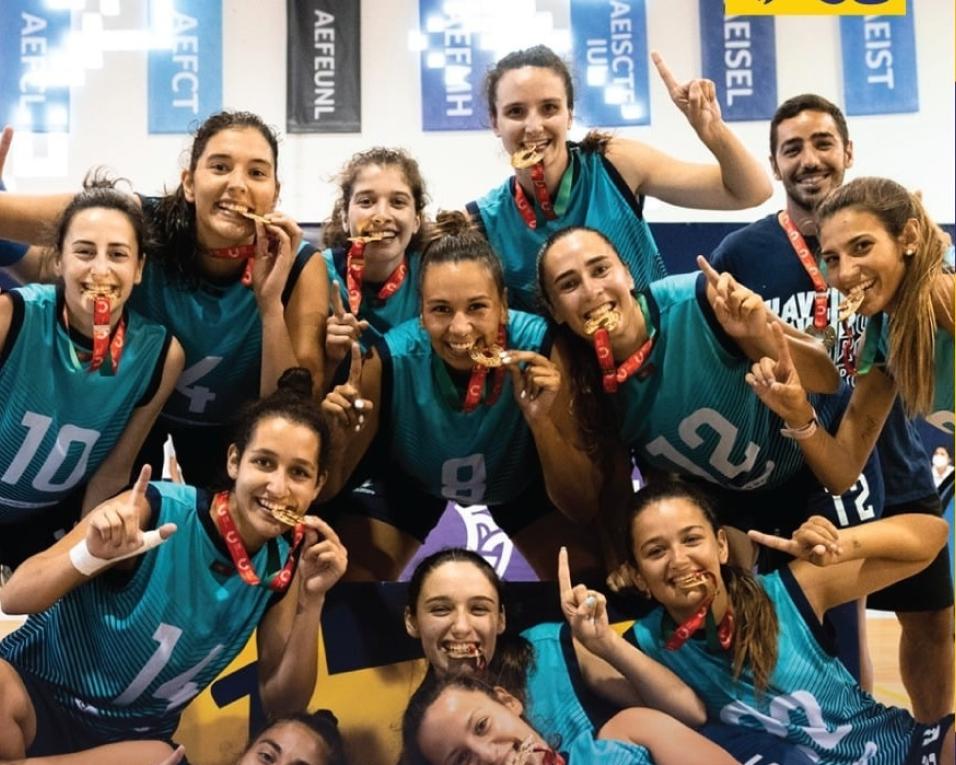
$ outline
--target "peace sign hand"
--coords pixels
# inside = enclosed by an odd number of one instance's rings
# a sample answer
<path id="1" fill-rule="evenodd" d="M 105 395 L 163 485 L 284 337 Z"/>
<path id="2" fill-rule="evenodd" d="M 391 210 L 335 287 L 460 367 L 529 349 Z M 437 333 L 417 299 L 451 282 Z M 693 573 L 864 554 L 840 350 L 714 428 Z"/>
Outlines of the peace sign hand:
<path id="1" fill-rule="evenodd" d="M 693 79 L 683 84 L 679 83 L 671 72 L 658 52 L 654 51 L 651 55 L 652 60 L 675 105 L 681 110 L 692 127 L 706 144 L 707 134 L 717 125 L 722 123 L 721 111 L 714 82 L 708 79 Z"/>
<path id="2" fill-rule="evenodd" d="M 762 297 L 735 280 L 731 273 L 718 273 L 703 256 L 698 256 L 697 263 L 713 290 L 712 304 L 716 317 L 728 335 L 737 339 L 746 338 L 758 338 L 765 333 L 768 314 Z"/>
<path id="3" fill-rule="evenodd" d="M 321 601 L 332 586 L 339 580 L 346 570 L 348 555 L 346 549 L 333 529 L 323 520 L 315 516 L 308 515 L 302 520 L 306 527 L 303 547 L 299 560 L 299 574 L 301 578 L 300 597 L 307 601 Z"/>
<path id="4" fill-rule="evenodd" d="M 502 353 L 502 362 L 507 367 L 512 378 L 515 399 L 527 420 L 531 422 L 548 414 L 554 402 L 561 384 L 561 375 L 559 369 L 548 359 L 540 354 L 531 351 L 507 350 Z"/>
<path id="5" fill-rule="evenodd" d="M 359 432 L 365 425 L 365 414 L 373 409 L 373 401 L 362 398 L 360 389 L 362 366 L 362 356 L 359 344 L 353 340 L 351 347 L 351 364 L 347 383 L 337 386 L 327 394 L 320 407 L 327 420 L 339 433 Z"/>
<path id="6" fill-rule="evenodd" d="M 840 540 L 840 532 L 832 522 L 821 516 L 810 516 L 793 534 L 792 538 L 788 539 L 754 530 L 748 531 L 748 536 L 755 542 L 764 546 L 787 553 L 798 559 L 806 560 L 821 567 L 840 562 L 843 550 Z"/>
<path id="7" fill-rule="evenodd" d="M 327 321 L 325 347 L 326 358 L 335 368 L 348 354 L 353 342 L 358 341 L 361 335 L 369 326 L 369 322 L 365 320 L 360 320 L 353 314 L 346 310 L 342 301 L 340 283 L 333 280 L 330 299 L 333 312 Z"/>
<path id="8" fill-rule="evenodd" d="M 142 554 L 166 540 L 176 531 L 176 524 L 168 523 L 154 530 L 143 532 L 140 526 L 140 508 L 148 505 L 146 491 L 151 473 L 150 465 L 144 465 L 132 489 L 126 493 L 102 503 L 92 513 L 86 535 L 86 545 L 90 554 L 103 560 L 118 560 Z"/>
<path id="9" fill-rule="evenodd" d="M 588 589 L 582 584 L 572 586 L 569 567 L 567 549 L 563 546 L 558 553 L 558 580 L 560 595 L 561 608 L 575 638 L 590 651 L 600 656 L 615 635 L 609 626 L 606 604 L 606 598 L 602 593 Z"/>
<path id="10" fill-rule="evenodd" d="M 751 372 L 747 374 L 745 379 L 763 403 L 785 421 L 788 425 L 797 426 L 808 423 L 814 415 L 798 373 L 793 363 L 787 340 L 779 321 L 774 321 L 771 325 L 772 338 L 777 352 L 777 360 L 765 356 L 752 365 Z"/>

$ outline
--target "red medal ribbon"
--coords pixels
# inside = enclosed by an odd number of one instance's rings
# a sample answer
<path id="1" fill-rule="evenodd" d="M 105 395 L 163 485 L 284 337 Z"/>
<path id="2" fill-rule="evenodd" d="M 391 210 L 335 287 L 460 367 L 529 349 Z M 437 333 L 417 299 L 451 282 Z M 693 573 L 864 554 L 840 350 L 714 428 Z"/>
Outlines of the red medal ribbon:
<path id="1" fill-rule="evenodd" d="M 96 371 L 101 367 L 108 351 L 111 363 L 111 370 L 115 374 L 118 368 L 124 347 L 126 326 L 125 318 L 121 317 L 110 340 L 110 325 L 111 311 L 109 299 L 104 296 L 98 296 L 94 298 L 92 340 L 92 353 L 77 353 L 77 358 L 90 361 L 89 371 Z M 69 330 L 69 325 L 67 309 L 64 304 L 63 317 L 64 326 Z"/>
<path id="2" fill-rule="evenodd" d="M 213 515 L 218 529 L 227 546 L 234 565 L 242 580 L 250 586 L 260 585 L 260 580 L 253 567 L 249 556 L 243 545 L 235 524 L 228 511 L 229 491 L 221 491 L 214 496 L 212 504 Z M 289 585 L 292 579 L 295 554 L 304 537 L 304 524 L 298 524 L 294 527 L 293 540 L 286 562 L 281 570 L 270 576 L 267 587 L 275 591 L 284 591 Z"/>
<path id="3" fill-rule="evenodd" d="M 602 380 L 604 392 L 615 393 L 619 386 L 640 370 L 651 351 L 653 346 L 653 337 L 649 338 L 642 344 L 640 348 L 623 361 L 620 366 L 616 366 L 614 361 L 609 334 L 606 328 L 601 328 L 596 331 L 593 339 L 596 356 L 602 371 Z"/>
<path id="4" fill-rule="evenodd" d="M 552 750 L 536 747 L 531 751 L 542 753 L 542 759 L 543 765 L 566 765 L 566 761 L 562 755 Z"/>
<path id="5" fill-rule="evenodd" d="M 252 283 L 252 273 L 254 264 L 256 249 L 255 244 L 248 244 L 231 247 L 212 249 L 205 251 L 211 256 L 217 258 L 233 260 L 240 260 L 245 259 L 245 267 L 241 279 L 241 283 L 247 287 L 251 287 Z"/>
<path id="6" fill-rule="evenodd" d="M 362 241 L 353 241 L 346 257 L 346 277 L 349 308 L 352 314 L 358 314 L 361 303 L 361 291 L 366 267 L 364 253 L 366 242 Z M 402 261 L 390 274 L 377 293 L 377 297 L 382 300 L 386 300 L 397 292 L 406 278 L 408 269 L 407 260 L 404 256 Z"/>
<path id="7" fill-rule="evenodd" d="M 544 166 L 542 161 L 529 168 L 535 197 L 542 212 L 547 219 L 552 220 L 556 218 L 552 200 L 544 179 Z M 516 206 L 527 226 L 532 229 L 536 229 L 537 223 L 533 208 L 516 176 L 515 181 L 514 199 Z"/>
<path id="8" fill-rule="evenodd" d="M 699 630 L 704 623 L 712 605 L 713 598 L 708 598 L 695 613 L 679 626 L 675 630 L 665 643 L 665 648 L 672 651 L 681 648 L 691 636 Z M 729 602 L 727 609 L 717 629 L 717 638 L 722 650 L 729 650 L 733 641 L 734 625 L 734 617 Z"/>
<path id="9" fill-rule="evenodd" d="M 791 245 L 812 282 L 815 291 L 814 304 L 813 325 L 815 329 L 821 332 L 825 330 L 828 325 L 828 310 L 829 288 L 825 281 L 814 257 L 800 232 L 790 218 L 786 211 L 781 211 L 778 215 L 778 222 L 787 235 Z"/>
<path id="10" fill-rule="evenodd" d="M 472 412 L 482 401 L 482 397 L 489 368 L 479 364 L 474 364 L 468 384 L 462 408 L 464 412 Z M 489 407 L 494 405 L 500 395 L 503 386 L 505 375 L 505 369 L 503 365 L 494 369 L 492 388 L 489 394 L 484 400 L 484 404 Z M 506 334 L 505 325 L 499 327 L 497 342 L 502 348 L 506 348 Z"/>

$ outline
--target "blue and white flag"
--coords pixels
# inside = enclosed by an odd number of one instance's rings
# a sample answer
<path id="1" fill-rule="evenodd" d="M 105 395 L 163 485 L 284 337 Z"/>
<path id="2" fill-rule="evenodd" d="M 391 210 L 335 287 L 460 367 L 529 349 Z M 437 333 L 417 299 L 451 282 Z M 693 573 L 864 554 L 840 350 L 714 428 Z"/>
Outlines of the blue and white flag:
<path id="1" fill-rule="evenodd" d="M 588 127 L 609 127 L 650 124 L 650 113 L 648 74 L 649 64 L 645 0 L 620 0 L 610 3 L 605 0 L 570 0 L 571 28 L 574 70 L 578 77 L 575 118 Z"/>
<path id="2" fill-rule="evenodd" d="M 222 0 L 173 0 L 173 45 L 171 49 L 150 50 L 148 58 L 148 133 L 187 133 L 212 114 L 222 109 Z"/>
<path id="3" fill-rule="evenodd" d="M 864 16 L 844 17 L 840 19 L 845 109 L 846 115 L 864 115 L 915 112 L 919 110 L 919 104 L 913 3 L 905 16 Z"/>
<path id="4" fill-rule="evenodd" d="M 768 120 L 773 116 L 777 105 L 776 63 L 774 19 L 769 16 L 725 16 L 722 4 L 707 0 L 700 0 L 700 27 L 703 76 L 715 83 L 722 116 L 725 121 Z"/>
<path id="5" fill-rule="evenodd" d="M 54 52 L 63 46 L 71 24 L 70 10 L 51 10 L 44 0 L 3 0 L 0 4 L 0 126 L 9 124 L 18 130 L 36 132 L 65 132 L 69 130 L 70 106 L 69 86 L 51 81 L 48 65 Z"/>

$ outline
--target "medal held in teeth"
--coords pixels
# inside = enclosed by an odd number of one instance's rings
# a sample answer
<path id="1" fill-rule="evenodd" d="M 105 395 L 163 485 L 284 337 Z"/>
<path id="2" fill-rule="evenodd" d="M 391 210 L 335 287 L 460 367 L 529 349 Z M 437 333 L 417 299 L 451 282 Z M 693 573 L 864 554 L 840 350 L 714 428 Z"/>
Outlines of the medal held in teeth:
<path id="1" fill-rule="evenodd" d="M 838 317 L 840 321 L 846 321 L 855 314 L 863 302 L 865 295 L 864 291 L 862 287 L 856 286 L 846 295 L 844 300 L 838 305 Z"/>
<path id="2" fill-rule="evenodd" d="M 504 350 L 501 345 L 495 344 L 488 346 L 474 346 L 469 350 L 469 354 L 472 360 L 479 366 L 491 368 L 496 368 L 502 366 L 502 357 Z"/>
<path id="3" fill-rule="evenodd" d="M 617 329 L 620 324 L 622 316 L 619 310 L 608 305 L 605 305 L 596 310 L 585 322 L 584 327 L 584 332 L 589 336 L 593 336 L 601 329 L 611 332 Z"/>
<path id="4" fill-rule="evenodd" d="M 511 165 L 517 169 L 525 169 L 533 166 L 542 161 L 543 156 L 536 147 L 523 147 L 514 152 L 511 156 Z"/>

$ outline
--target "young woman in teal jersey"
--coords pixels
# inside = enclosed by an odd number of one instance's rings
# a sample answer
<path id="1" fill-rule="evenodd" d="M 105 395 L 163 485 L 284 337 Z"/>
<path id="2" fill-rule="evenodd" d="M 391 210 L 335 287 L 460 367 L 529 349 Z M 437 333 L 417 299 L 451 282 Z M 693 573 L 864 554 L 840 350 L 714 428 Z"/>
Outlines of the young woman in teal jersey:
<path id="1" fill-rule="evenodd" d="M 506 692 L 524 707 L 529 722 L 552 737 L 559 735 L 565 748 L 580 736 L 589 743 L 600 737 L 632 743 L 633 762 L 676 763 L 689 761 L 734 763 L 734 759 L 687 727 L 704 724 L 703 706 L 690 690 L 670 672 L 646 658 L 609 628 L 602 595 L 572 586 L 565 552 L 558 559 L 562 603 L 571 632 L 557 624 L 539 625 L 519 634 L 508 630 L 503 599 L 503 584 L 493 569 L 478 553 L 454 548 L 437 552 L 420 561 L 409 582 L 405 622 L 410 636 L 420 639 L 429 667 L 423 686 L 447 676 L 468 674 Z M 593 609 L 582 605 L 589 595 L 593 597 Z M 619 706 L 634 707 L 619 712 Z"/>
<path id="2" fill-rule="evenodd" d="M 679 84 L 656 52 L 651 57 L 676 106 L 684 113 L 696 134 L 717 160 L 717 164 L 696 164 L 679 160 L 638 141 L 591 132 L 580 145 L 566 141 L 573 117 L 574 93 L 571 74 L 563 60 L 544 45 L 509 53 L 499 61 L 486 77 L 487 106 L 491 127 L 509 156 L 528 151 L 536 160 L 532 165 L 516 169 L 514 177 L 468 207 L 481 224 L 505 265 L 506 280 L 516 306 L 525 310 L 537 310 L 534 267 L 537 251 L 551 233 L 569 226 L 587 225 L 605 231 L 626 259 L 639 288 L 665 274 L 657 247 L 643 217 L 643 198 L 650 195 L 680 206 L 713 209 L 741 209 L 754 206 L 769 198 L 772 190 L 768 176 L 722 119 L 714 83 L 702 79 Z M 538 189 L 542 189 L 550 212 L 543 209 Z"/>
<path id="3" fill-rule="evenodd" d="M 767 732 L 812 751 L 819 761 L 841 765 L 864 761 L 878 765 L 900 765 L 953 761 L 952 714 L 933 725 L 918 724 L 905 710 L 884 707 L 862 690 L 836 658 L 824 615 L 833 606 L 854 600 L 924 569 L 946 542 L 947 526 L 942 519 L 920 514 L 900 515 L 841 530 L 822 517 L 813 516 L 788 539 L 750 531 L 751 539 L 797 558 L 782 570 L 757 577 L 728 563 L 728 542 L 707 498 L 696 489 L 678 481 L 663 481 L 638 492 L 626 529 L 630 582 L 662 606 L 635 624 L 633 635 L 639 648 L 677 673 L 702 698 L 710 717 L 762 733 Z"/>
<path id="4" fill-rule="evenodd" d="M 328 395 L 322 405 L 334 426 L 330 477 L 322 499 L 330 498 L 340 490 L 374 442 L 399 473 L 436 499 L 489 505 L 499 524 L 515 541 L 538 572 L 549 573 L 562 538 L 580 540 L 579 559 L 594 558 L 587 550 L 589 533 L 558 513 L 591 515 L 603 482 L 598 466 L 576 447 L 578 437 L 551 353 L 543 319 L 507 309 L 500 262 L 462 213 L 441 213 L 423 256 L 420 287 L 422 304 L 420 324 L 412 320 L 389 331 L 363 363 L 357 344 L 353 344 L 350 378 Z M 353 553 L 353 574 L 395 579 L 441 514 L 416 506 L 393 510 L 388 517 L 351 517 L 339 529 Z M 538 462 L 555 464 L 546 485 L 538 473 Z M 496 367 L 488 370 L 475 359 L 487 351 Z M 496 346 L 507 351 L 503 357 L 493 350 Z"/>
<path id="5" fill-rule="evenodd" d="M 792 475 L 800 465 L 799 451 L 776 432 L 779 426 L 761 414 L 759 403 L 737 377 L 755 359 L 777 346 L 772 328 L 780 324 L 766 309 L 760 297 L 699 259 L 704 274 L 675 276 L 655 283 L 636 296 L 635 283 L 609 241 L 598 231 L 580 228 L 557 233 L 542 249 L 538 264 L 539 289 L 558 327 L 558 344 L 564 346 L 565 374 L 570 379 L 577 416 L 592 452 L 615 451 L 614 433 L 649 466 L 667 472 L 684 472 L 736 490 L 778 485 Z M 834 391 L 839 375 L 821 347 L 795 331 L 786 330 L 789 344 L 815 390 Z M 590 325 L 609 313 L 617 318 L 613 325 L 591 332 Z M 718 437 L 702 455 L 700 431 L 710 431 Z M 723 396 L 728 402 L 699 398 L 706 385 L 715 386 L 713 396 Z M 682 396 L 681 400 L 660 404 L 669 396 Z M 769 458 L 758 459 L 761 448 L 766 448 Z M 635 419 L 633 412 L 639 409 L 648 416 Z"/>
<path id="6" fill-rule="evenodd" d="M 154 467 L 161 463 L 161 444 L 170 432 L 177 444 L 179 461 L 188 479 L 205 484 L 217 478 L 221 467 L 216 456 L 228 443 L 228 423 L 239 405 L 272 391 L 282 370 L 299 364 L 311 370 L 319 390 L 322 382 L 324 329 L 328 306 L 328 284 L 321 258 L 311 258 L 312 248 L 302 245 L 301 231 L 293 219 L 274 209 L 279 196 L 277 135 L 256 115 L 246 112 L 221 112 L 208 117 L 196 132 L 178 189 L 160 198 L 140 197 L 147 218 L 154 226 L 158 245 L 144 272 L 143 284 L 134 292 L 132 305 L 149 318 L 168 327 L 182 343 L 186 355 L 184 371 L 147 442 L 145 455 Z M 38 243 L 43 226 L 55 220 L 72 196 L 33 196 L 5 193 L 0 194 L 0 237 L 27 243 Z M 35 248 L 9 270 L 23 282 L 43 279 L 43 252 Z"/>
<path id="7" fill-rule="evenodd" d="M 353 155 L 338 176 L 339 197 L 323 230 L 323 241 L 327 248 L 322 254 L 329 274 L 332 311 L 327 321 L 325 347 L 326 385 L 331 386 L 337 369 L 349 354 L 352 341 L 359 341 L 364 350 L 387 330 L 418 314 L 418 276 L 423 240 L 424 210 L 427 200 L 425 185 L 417 162 L 403 149 L 376 147 Z"/>
<path id="8" fill-rule="evenodd" d="M 326 430 L 312 399 L 310 372 L 300 369 L 285 373 L 276 393 L 247 407 L 226 461 L 232 487 L 215 496 L 180 484 L 148 483 L 149 469 L 145 467 L 134 489 L 100 505 L 57 544 L 24 563 L 0 591 L 0 605 L 6 613 L 31 613 L 26 623 L 0 643 L 0 757 L 70 753 L 114 742 L 109 749 L 86 751 L 72 762 L 83 763 L 135 762 L 152 747 L 129 739 L 170 741 L 184 705 L 214 679 L 242 649 L 254 629 L 257 635 L 259 690 L 267 714 L 292 714 L 304 709 L 313 695 L 316 677 L 316 640 L 325 594 L 346 569 L 347 554 L 334 532 L 320 519 L 304 514 L 322 486 Z"/>
<path id="9" fill-rule="evenodd" d="M 119 191 L 106 178 L 90 176 L 60 217 L 50 238 L 57 286 L 32 286 L 0 295 L 0 387 L 5 402 L 0 419 L 0 563 L 12 568 L 49 545 L 88 511 L 129 484 L 134 458 L 183 369 L 183 349 L 166 329 L 127 309 L 127 300 L 141 278 L 151 237 L 142 211 L 133 196 Z"/>
<path id="10" fill-rule="evenodd" d="M 757 395 L 783 419 L 805 432 L 799 443 L 808 463 L 829 491 L 837 494 L 853 483 L 850 472 L 862 463 L 873 449 L 896 395 L 900 396 L 909 415 L 924 415 L 930 423 L 952 436 L 954 425 L 954 308 L 956 276 L 944 263 L 945 244 L 939 229 L 926 212 L 918 196 L 888 178 L 863 177 L 846 184 L 830 193 L 816 209 L 822 257 L 829 282 L 844 294 L 849 308 L 870 318 L 864 338 L 854 354 L 857 380 L 847 412 L 835 436 L 815 427 L 816 415 L 807 399 L 800 374 L 786 358 L 761 360 L 747 377 Z"/>

